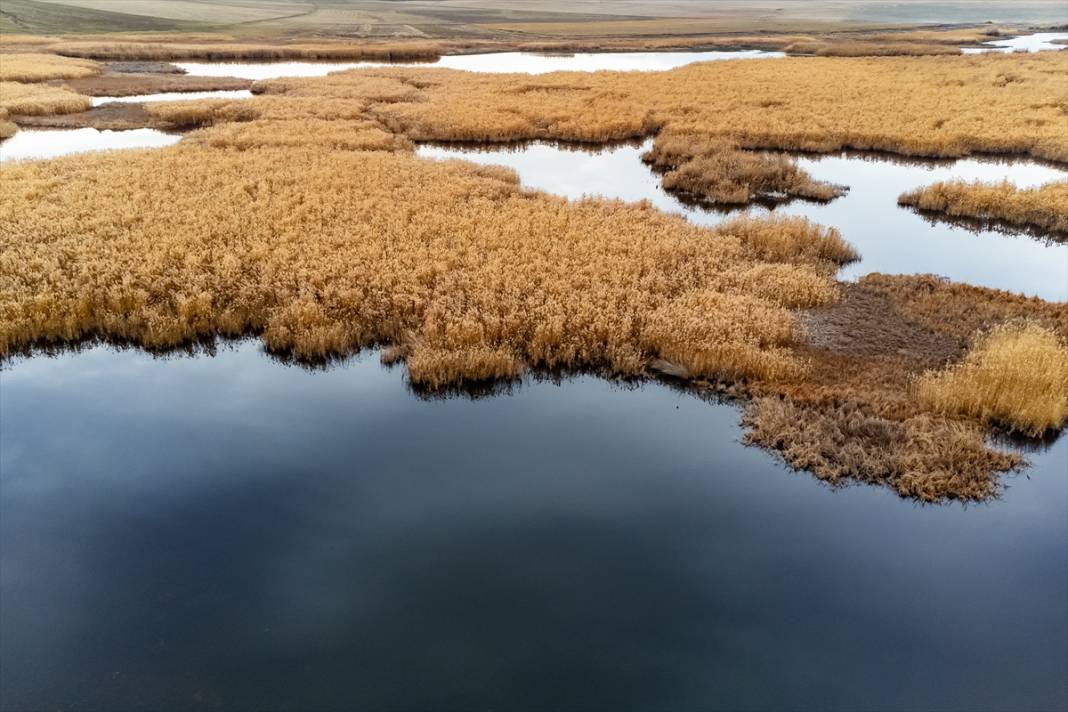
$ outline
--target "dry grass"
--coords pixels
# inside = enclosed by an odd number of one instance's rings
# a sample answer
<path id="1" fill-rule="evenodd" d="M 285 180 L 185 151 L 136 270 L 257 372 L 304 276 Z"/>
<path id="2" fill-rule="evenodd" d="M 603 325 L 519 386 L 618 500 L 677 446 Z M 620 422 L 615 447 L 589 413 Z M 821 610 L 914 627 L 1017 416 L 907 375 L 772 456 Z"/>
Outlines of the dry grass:
<path id="1" fill-rule="evenodd" d="M 1021 189 L 1006 181 L 998 184 L 986 184 L 979 182 L 950 181 L 938 183 L 900 195 L 898 202 L 925 211 L 931 211 L 949 216 L 989 220 L 1046 231 L 1068 233 L 1068 181 L 1055 182 L 1028 189 Z"/>
<path id="2" fill-rule="evenodd" d="M 0 53 L 0 81 L 35 82 L 57 79 L 70 79 L 89 76 L 99 73 L 102 68 L 97 62 L 42 53 Z"/>
<path id="3" fill-rule="evenodd" d="M 30 45 L 41 45 L 56 43 L 60 38 L 49 36 L 22 34 L 2 34 L 0 37 L 0 49 L 11 47 L 20 47 Z"/>
<path id="4" fill-rule="evenodd" d="M 7 109 L 1 106 L 0 107 L 0 140 L 9 138 L 17 132 L 17 125 L 8 120 L 9 113 Z"/>
<path id="5" fill-rule="evenodd" d="M 948 498 L 982 499 L 996 494 L 998 482 L 989 474 L 1019 467 L 1023 461 L 1019 456 L 994 450 L 986 446 L 983 431 L 968 425 L 919 414 L 902 420 L 884 417 L 854 400 L 819 408 L 800 405 L 789 398 L 765 397 L 757 399 L 747 410 L 742 421 L 749 429 L 744 437 L 747 443 L 776 451 L 792 467 L 811 471 L 818 477 L 833 484 L 860 482 L 885 484 L 902 496 L 935 502 Z"/>
<path id="6" fill-rule="evenodd" d="M 1053 331 L 1032 324 L 1000 326 L 978 339 L 963 361 L 944 370 L 925 373 L 915 384 L 920 400 L 936 411 L 997 423 L 1030 436 L 1037 436 L 1051 429 L 1059 429 L 1068 419 L 1068 349 Z"/>
<path id="7" fill-rule="evenodd" d="M 576 202 L 520 191 L 513 172 L 458 162 L 435 163 L 404 154 L 335 152 L 306 146 L 293 150 L 220 151 L 189 147 L 16 165 L 3 170 L 0 222 L 0 347 L 6 352 L 34 343 L 97 336 L 129 339 L 149 347 L 167 347 L 205 335 L 260 332 L 269 347 L 313 359 L 386 341 L 407 350 L 412 382 L 433 387 L 534 366 L 600 369 L 636 376 L 651 358 L 682 359 L 694 375 L 775 378 L 801 368 L 783 349 L 795 337 L 791 312 L 745 287 L 754 283 L 733 276 L 761 266 L 740 238 L 699 228 L 644 206 L 602 201 Z M 826 269 L 800 260 L 784 267 L 815 296 L 805 306 L 824 302 L 833 285 Z"/>
<path id="8" fill-rule="evenodd" d="M 852 479 L 885 483 L 903 495 L 926 500 L 987 497 L 996 491 L 996 474 L 1020 463 L 985 444 L 978 415 L 944 415 L 909 387 L 923 373 L 962 359 L 973 333 L 1027 317 L 1064 339 L 1068 333 L 1068 307 L 926 278 L 869 277 L 856 284 L 836 284 L 834 267 L 856 256 L 836 233 L 798 220 L 735 220 L 710 231 L 641 205 L 595 200 L 572 202 L 520 189 L 512 171 L 460 162 L 428 162 L 408 154 L 413 139 L 605 139 L 661 134 L 661 153 L 684 164 L 709 144 L 763 148 L 881 148 L 906 153 L 957 155 L 980 150 L 1068 156 L 1068 140 L 1058 128 L 1068 96 L 1058 63 L 1042 56 L 810 59 L 708 63 L 656 74 L 485 75 L 433 69 L 385 69 L 262 83 L 263 94 L 244 101 L 176 102 L 145 107 L 160 125 L 202 127 L 176 148 L 12 165 L 0 173 L 0 352 L 99 336 L 161 349 L 211 335 L 259 334 L 269 348 L 313 360 L 379 343 L 406 361 L 413 384 L 440 389 L 471 379 L 515 378 L 529 368 L 564 368 L 642 377 L 654 368 L 723 385 L 755 403 L 747 418 L 753 441 L 834 482 Z M 757 165 L 730 177 L 752 193 L 775 192 L 762 177 L 796 186 L 800 177 L 757 156 Z"/>
<path id="9" fill-rule="evenodd" d="M 826 57 L 861 57 L 906 56 L 958 55 L 962 53 L 959 48 L 944 44 L 909 42 L 850 40 L 839 41 L 817 40 L 804 40 L 787 45 L 783 50 L 791 54 L 808 54 Z"/>
<path id="10" fill-rule="evenodd" d="M 88 110 L 91 106 L 91 99 L 61 87 L 39 84 L 25 84 L 14 82 L 0 82 L 0 106 L 10 114 L 17 114 L 35 116 L 41 115 L 73 113 Z"/>
<path id="11" fill-rule="evenodd" d="M 129 96 L 173 92 L 192 92 L 248 89 L 253 82 L 244 79 L 221 77 L 201 77 L 179 74 L 141 73 L 109 73 L 103 75 L 66 81 L 65 86 L 79 93 L 91 96 Z"/>
<path id="12" fill-rule="evenodd" d="M 369 114 L 393 130 L 416 140 L 462 140 L 507 141 L 534 139 L 601 141 L 645 136 L 664 130 L 677 135 L 731 139 L 748 148 L 830 151 L 846 148 L 883 150 L 907 155 L 960 156 L 976 152 L 1019 153 L 1068 162 L 1068 135 L 1063 130 L 1068 87 L 1063 81 L 1063 59 L 1050 52 L 1023 56 L 998 54 L 954 57 L 808 58 L 708 62 L 657 73 L 557 73 L 537 76 L 484 74 L 420 68 L 359 70 L 320 78 L 263 83 L 267 91 L 304 99 L 310 107 L 325 99 L 367 103 Z"/>
<path id="13" fill-rule="evenodd" d="M 803 218 L 789 216 L 757 220 L 748 216 L 740 216 L 721 224 L 717 230 L 740 238 L 760 259 L 771 262 L 804 263 L 816 263 L 822 261 L 839 265 L 848 263 L 859 259 L 859 255 L 851 245 L 843 239 L 837 229 L 821 227 Z M 768 223 L 776 225 L 774 230 L 767 230 Z"/>
<path id="14" fill-rule="evenodd" d="M 374 61 L 432 60 L 440 56 L 440 47 L 435 43 L 399 42 L 321 43 L 268 44 L 136 42 L 106 41 L 102 42 L 64 42 L 51 46 L 52 50 L 63 56 L 103 60 L 149 60 L 166 61 L 189 60 L 222 61 L 320 60 Z"/>
<path id="15" fill-rule="evenodd" d="M 642 155 L 643 160 L 664 172 L 663 187 L 704 198 L 715 203 L 732 204 L 745 204 L 757 199 L 800 197 L 827 201 L 841 194 L 843 189 L 824 183 L 816 182 L 788 156 L 742 151 L 729 139 L 664 131 L 658 135 L 651 150 Z"/>

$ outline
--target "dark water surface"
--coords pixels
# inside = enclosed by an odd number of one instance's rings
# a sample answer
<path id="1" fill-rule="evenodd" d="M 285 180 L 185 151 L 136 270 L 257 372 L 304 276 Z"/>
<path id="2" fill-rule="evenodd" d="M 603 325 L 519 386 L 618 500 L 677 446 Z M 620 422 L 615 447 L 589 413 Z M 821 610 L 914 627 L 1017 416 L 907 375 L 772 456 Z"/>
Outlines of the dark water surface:
<path id="1" fill-rule="evenodd" d="M 156 359 L 141 352 L 93 348 L 82 353 L 17 361 L 0 372 L 0 705 L 5 710 L 647 709 L 1048 710 L 1068 706 L 1068 438 L 1035 455 L 1033 469 L 1008 479 L 1003 499 L 979 506 L 919 506 L 873 486 L 831 490 L 807 474 L 788 472 L 764 452 L 739 445 L 738 411 L 656 383 L 633 389 L 586 376 L 557 384 L 531 381 L 494 398 L 420 400 L 406 388 L 402 369 L 384 370 L 372 354 L 317 372 L 272 361 L 247 341 L 211 357 Z"/>

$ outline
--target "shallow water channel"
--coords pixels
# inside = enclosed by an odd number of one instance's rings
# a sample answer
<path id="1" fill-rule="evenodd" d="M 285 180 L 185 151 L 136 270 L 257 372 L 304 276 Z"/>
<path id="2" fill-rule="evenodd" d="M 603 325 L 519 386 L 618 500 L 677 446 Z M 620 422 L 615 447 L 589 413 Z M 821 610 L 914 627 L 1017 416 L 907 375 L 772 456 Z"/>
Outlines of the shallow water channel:
<path id="1" fill-rule="evenodd" d="M 1068 300 L 1068 244 L 932 220 L 896 204 L 900 193 L 941 180 L 954 179 L 993 181 L 1008 180 L 1023 188 L 1068 178 L 1068 171 L 1022 159 L 968 159 L 953 161 L 909 160 L 874 154 L 844 154 L 799 157 L 797 161 L 817 179 L 850 187 L 849 193 L 826 204 L 796 201 L 772 208 L 756 206 L 740 210 L 719 210 L 687 203 L 662 189 L 659 176 L 639 159 L 652 142 L 638 144 L 591 148 L 534 143 L 516 147 L 420 146 L 419 155 L 440 159 L 456 158 L 488 164 L 506 165 L 516 170 L 522 185 L 575 199 L 586 195 L 634 201 L 647 200 L 661 210 L 683 214 L 697 224 L 713 225 L 744 212 L 755 215 L 782 214 L 805 216 L 823 225 L 836 227 L 860 252 L 862 260 L 843 269 L 839 275 L 847 279 L 870 273 L 932 273 L 967 283 L 998 288 L 1059 301 Z"/>
<path id="2" fill-rule="evenodd" d="M 784 57 L 784 53 L 753 50 L 734 51 L 656 52 L 618 52 L 555 54 L 546 54 L 523 52 L 507 52 L 443 56 L 431 62 L 270 62 L 262 63 L 222 62 L 176 62 L 176 66 L 193 76 L 235 77 L 256 80 L 284 77 L 302 77 L 321 76 L 346 69 L 411 66 L 458 69 L 475 72 L 540 74 L 555 71 L 595 71 L 604 70 L 627 71 L 664 71 L 696 62 L 735 59 L 762 59 Z"/>
<path id="3" fill-rule="evenodd" d="M 80 152 L 135 148 L 157 148 L 175 144 L 183 137 L 179 134 L 164 132 L 152 129 L 114 130 L 100 130 L 92 128 L 68 129 L 20 130 L 12 137 L 0 142 L 0 161 L 52 158 Z"/>
<path id="4" fill-rule="evenodd" d="M 215 90 L 211 91 L 191 92 L 172 92 L 114 97 L 108 96 L 100 96 L 92 97 L 92 103 L 94 107 L 109 103 L 138 103 L 208 99 L 240 99 L 252 97 L 252 92 L 248 90 Z"/>
<path id="5" fill-rule="evenodd" d="M 1068 48 L 1063 44 L 1058 44 L 1054 41 L 1068 40 L 1068 33 L 1062 32 L 1038 33 L 983 43 L 984 47 L 968 48 L 963 49 L 964 54 L 972 54 L 986 52 L 1002 52 L 1007 53 L 1020 52 L 1058 51 Z"/>
<path id="6" fill-rule="evenodd" d="M 919 506 L 876 487 L 827 488 L 807 474 L 789 472 L 763 451 L 740 446 L 736 410 L 660 384 L 629 387 L 590 377 L 526 383 L 496 397 L 420 400 L 406 388 L 402 369 L 385 369 L 372 353 L 319 372 L 282 364 L 247 341 L 212 356 L 160 358 L 103 348 L 14 362 L 0 372 L 0 654 L 4 709 L 487 709 L 1032 709 L 1062 709 L 1067 701 L 1068 438 L 1033 456 L 1034 468 L 1010 477 L 1003 499 L 982 505 Z"/>

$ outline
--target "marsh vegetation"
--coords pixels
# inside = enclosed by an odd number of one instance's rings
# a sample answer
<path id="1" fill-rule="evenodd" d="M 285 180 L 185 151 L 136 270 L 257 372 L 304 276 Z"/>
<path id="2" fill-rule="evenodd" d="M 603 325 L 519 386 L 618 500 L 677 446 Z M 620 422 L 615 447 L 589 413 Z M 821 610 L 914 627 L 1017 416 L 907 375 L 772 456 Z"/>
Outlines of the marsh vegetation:
<path id="1" fill-rule="evenodd" d="M 835 199 L 843 189 L 814 179 L 791 158 L 758 149 L 834 150 L 847 147 L 942 157 L 997 150 L 1057 159 L 1068 155 L 1068 142 L 1056 126 L 1063 94 L 1056 57 L 1032 56 L 821 58 L 696 64 L 653 75 L 620 72 L 495 75 L 417 68 L 386 68 L 257 83 L 254 98 L 148 103 L 143 109 L 156 127 L 197 129 L 174 149 L 11 166 L 3 175 L 4 321 L 0 346 L 8 355 L 43 344 L 98 338 L 128 340 L 156 350 L 220 335 L 258 334 L 271 351 L 314 362 L 384 343 L 419 388 L 438 389 L 561 368 L 631 378 L 662 371 L 749 399 L 750 441 L 781 451 L 788 462 L 832 481 L 852 478 L 886 483 L 902 494 L 922 499 L 985 498 L 996 492 L 996 474 L 1020 463 L 984 442 L 985 416 L 919 396 L 909 384 L 922 374 L 963 359 L 976 332 L 1022 318 L 1064 340 L 1066 306 L 920 279 L 867 280 L 846 290 L 834 279 L 837 268 L 859 257 L 838 232 L 798 218 L 739 218 L 708 230 L 648 206 L 600 200 L 569 201 L 523 190 L 510 170 L 455 162 L 429 163 L 410 154 L 416 141 L 565 139 L 589 142 L 658 135 L 646 159 L 662 170 L 665 187 L 727 205 L 771 198 Z M 892 302 L 898 315 L 930 300 L 942 301 L 940 318 L 927 322 L 926 346 L 894 346 L 912 327 L 894 318 L 861 349 L 835 335 L 859 303 Z M 907 101 L 910 113 L 889 110 Z"/>

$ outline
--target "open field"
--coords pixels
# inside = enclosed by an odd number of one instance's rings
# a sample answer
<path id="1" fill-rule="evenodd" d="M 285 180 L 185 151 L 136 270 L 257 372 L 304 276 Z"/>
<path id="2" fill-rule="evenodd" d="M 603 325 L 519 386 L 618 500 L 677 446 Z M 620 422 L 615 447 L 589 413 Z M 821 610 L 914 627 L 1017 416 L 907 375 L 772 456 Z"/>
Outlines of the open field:
<path id="1" fill-rule="evenodd" d="M 162 0 L 7 0 L 0 14 L 0 31 L 42 33 L 181 31 L 191 32 L 222 31 L 244 36 L 437 37 L 498 38 L 512 36 L 549 37 L 661 36 L 749 32 L 848 31 L 915 24 L 982 23 L 988 21 L 1033 24 L 1065 23 L 1063 4 L 1053 0 L 1031 0 L 982 2 L 970 0 L 907 0 L 896 2 L 885 0 L 786 2 L 727 0 L 699 0 L 612 2 L 589 0 L 582 2 L 496 2 L 492 0 L 330 0 L 315 3 L 292 0 L 246 0 L 208 3 Z"/>

